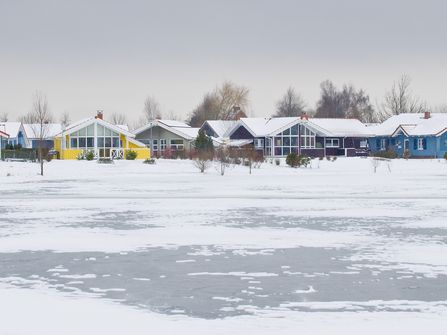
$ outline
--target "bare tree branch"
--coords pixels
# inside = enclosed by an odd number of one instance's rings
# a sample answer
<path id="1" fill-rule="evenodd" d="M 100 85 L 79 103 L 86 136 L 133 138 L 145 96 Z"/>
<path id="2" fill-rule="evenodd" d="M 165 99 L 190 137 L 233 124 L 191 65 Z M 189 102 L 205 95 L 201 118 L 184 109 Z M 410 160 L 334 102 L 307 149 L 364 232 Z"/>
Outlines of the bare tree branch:
<path id="1" fill-rule="evenodd" d="M 33 132 L 33 136 L 38 139 L 38 157 L 40 162 L 41 172 L 42 177 L 44 173 L 43 167 L 44 161 L 43 152 L 45 148 L 45 142 L 48 138 L 50 128 L 50 124 L 52 121 L 52 116 L 49 110 L 46 96 L 42 93 L 37 90 L 34 96 L 33 104 L 31 112 L 27 114 L 24 118 L 26 120 L 31 124 L 31 128 Z"/>
<path id="2" fill-rule="evenodd" d="M 9 113 L 5 112 L 1 114 L 0 117 L 0 122 L 8 122 L 8 114 Z"/>
<path id="3" fill-rule="evenodd" d="M 70 116 L 68 112 L 64 112 L 61 117 L 60 119 L 60 123 L 63 128 L 67 127 L 70 123 L 71 121 Z"/>
<path id="4" fill-rule="evenodd" d="M 143 114 L 147 123 L 148 123 L 156 119 L 160 119 L 163 117 L 162 116 L 159 104 L 154 97 L 148 96 L 145 101 L 143 110 Z"/>
<path id="5" fill-rule="evenodd" d="M 192 126 L 199 127 L 207 120 L 235 120 L 246 116 L 246 111 L 249 105 L 249 90 L 245 87 L 236 85 L 230 82 L 224 82 L 221 86 L 216 88 L 213 92 L 205 94 L 200 104 L 191 112 L 188 123 Z"/>
<path id="6" fill-rule="evenodd" d="M 289 87 L 284 95 L 281 100 L 277 101 L 277 108 L 276 112 L 272 117 L 294 117 L 302 115 L 305 111 L 306 104 L 300 95 L 295 93 L 295 90 L 291 87 Z"/>
<path id="7" fill-rule="evenodd" d="M 111 119 L 111 123 L 115 124 L 116 125 L 123 125 L 127 124 L 127 120 L 126 115 L 119 113 L 113 113 Z"/>
<path id="8" fill-rule="evenodd" d="M 393 83 L 391 90 L 386 93 L 383 102 L 380 107 L 380 110 L 383 118 L 387 118 L 393 115 L 398 115 L 404 113 L 421 113 L 427 110 L 427 104 L 419 98 L 414 96 L 410 88 L 411 80 L 409 76 L 404 74 L 400 77 L 398 81 Z"/>

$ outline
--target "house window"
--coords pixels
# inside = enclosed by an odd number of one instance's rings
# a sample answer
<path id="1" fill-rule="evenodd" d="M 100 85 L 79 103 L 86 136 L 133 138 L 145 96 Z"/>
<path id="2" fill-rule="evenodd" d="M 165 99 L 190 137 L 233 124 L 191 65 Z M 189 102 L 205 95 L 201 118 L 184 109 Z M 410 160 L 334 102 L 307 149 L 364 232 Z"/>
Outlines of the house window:
<path id="1" fill-rule="evenodd" d="M 183 150 L 184 148 L 184 143 L 182 139 L 171 139 L 170 142 L 170 146 L 172 149 L 179 150 Z"/>
<path id="2" fill-rule="evenodd" d="M 301 140 L 301 147 L 304 148 L 315 148 L 315 137 L 316 135 L 309 129 L 302 125 L 300 126 Z"/>
<path id="3" fill-rule="evenodd" d="M 255 148 L 261 148 L 261 150 L 264 146 L 264 139 L 255 139 Z"/>
<path id="4" fill-rule="evenodd" d="M 298 124 L 291 127 L 276 135 L 273 139 L 274 149 L 273 154 L 276 156 L 283 156 L 287 155 L 292 152 L 298 152 L 298 147 L 305 148 L 315 148 L 316 144 L 316 134 L 309 129 L 301 125 Z M 254 142 L 255 148 L 260 148 L 261 150 L 264 146 L 264 139 L 255 139 Z M 265 151 L 266 155 L 270 155 L 271 151 L 270 146 L 272 140 L 268 138 L 265 143 Z"/>
<path id="5" fill-rule="evenodd" d="M 386 139 L 381 139 L 380 142 L 380 150 L 385 150 L 386 148 Z"/>
<path id="6" fill-rule="evenodd" d="M 368 145 L 367 140 L 361 140 L 360 143 L 360 148 L 367 148 Z"/>
<path id="7" fill-rule="evenodd" d="M 417 141 L 417 150 L 425 150 L 426 148 L 426 139 L 424 138 L 418 138 Z"/>
<path id="8" fill-rule="evenodd" d="M 328 148 L 338 148 L 339 146 L 339 139 L 336 139 L 326 138 L 325 142 L 325 146 Z"/>
<path id="9" fill-rule="evenodd" d="M 162 151 L 166 149 L 166 139 L 160 139 L 160 150 Z"/>
<path id="10" fill-rule="evenodd" d="M 88 126 L 70 134 L 70 147 L 73 149 L 93 149 L 94 147 L 94 124 L 92 124 Z"/>

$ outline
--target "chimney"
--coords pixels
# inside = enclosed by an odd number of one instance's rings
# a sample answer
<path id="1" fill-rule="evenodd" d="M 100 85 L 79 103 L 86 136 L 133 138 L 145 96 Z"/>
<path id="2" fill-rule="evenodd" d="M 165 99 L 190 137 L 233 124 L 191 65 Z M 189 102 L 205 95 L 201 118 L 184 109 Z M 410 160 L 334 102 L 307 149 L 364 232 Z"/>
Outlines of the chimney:
<path id="1" fill-rule="evenodd" d="M 97 110 L 97 115 L 95 117 L 96 119 L 100 119 L 103 120 L 103 110 Z"/>
<path id="2" fill-rule="evenodd" d="M 425 111 L 424 114 L 424 119 L 429 119 L 431 116 L 429 111 Z"/>
<path id="3" fill-rule="evenodd" d="M 309 116 L 305 111 L 300 117 L 301 120 L 305 120 L 303 119 L 308 120 L 309 118 Z"/>

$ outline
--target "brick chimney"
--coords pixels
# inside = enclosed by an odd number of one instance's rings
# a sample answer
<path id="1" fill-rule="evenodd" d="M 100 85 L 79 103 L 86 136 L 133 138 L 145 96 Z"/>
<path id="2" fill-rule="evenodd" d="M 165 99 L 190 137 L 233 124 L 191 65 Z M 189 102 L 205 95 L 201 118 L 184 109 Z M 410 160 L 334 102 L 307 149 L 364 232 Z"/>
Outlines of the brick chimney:
<path id="1" fill-rule="evenodd" d="M 428 119 L 432 116 L 431 115 L 429 111 L 425 111 L 424 114 L 424 119 Z"/>
<path id="2" fill-rule="evenodd" d="M 95 117 L 96 119 L 100 119 L 103 120 L 103 111 L 101 110 L 97 110 L 97 115 Z"/>

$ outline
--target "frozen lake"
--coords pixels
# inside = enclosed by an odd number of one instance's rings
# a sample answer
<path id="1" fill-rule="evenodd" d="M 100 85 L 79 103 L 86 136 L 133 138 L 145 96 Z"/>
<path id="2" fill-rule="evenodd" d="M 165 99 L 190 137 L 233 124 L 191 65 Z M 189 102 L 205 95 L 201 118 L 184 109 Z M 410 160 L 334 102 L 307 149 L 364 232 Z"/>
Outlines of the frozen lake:
<path id="1" fill-rule="evenodd" d="M 308 323 L 322 316 L 327 323 L 348 316 L 352 322 L 370 318 L 409 313 L 408 319 L 445 323 L 447 307 L 447 163 L 436 160 L 394 161 L 389 167 L 383 162 L 375 175 L 369 159 L 353 158 L 331 162 L 314 160 L 312 169 L 294 169 L 266 164 L 249 175 L 246 167 L 234 167 L 221 177 L 213 167 L 202 176 L 189 161 L 160 161 L 154 167 L 124 160 L 108 167 L 90 162 L 54 161 L 46 165 L 47 176 L 37 176 L 38 166 L 33 164 L 0 162 L 1 195 L 0 210 L 0 290 L 6 297 L 0 301 L 0 309 L 8 308 L 8 292 L 24 294 L 24 301 L 35 299 L 34 294 L 55 295 L 56 303 L 84 300 L 99 304 L 95 311 L 112 306 L 133 315 L 165 315 L 186 323 L 219 320 L 221 327 L 232 327 L 237 320 L 260 325 L 273 316 L 283 329 L 293 330 L 294 325 L 281 325 L 281 320 L 305 317 Z M 419 328 L 409 322 L 410 332 Z M 241 333 L 248 330 L 236 323 Z M 297 321 L 295 330 L 305 325 Z M 18 317 L 11 308 L 11 319 Z"/>

